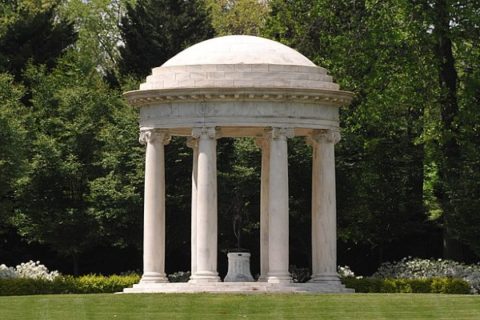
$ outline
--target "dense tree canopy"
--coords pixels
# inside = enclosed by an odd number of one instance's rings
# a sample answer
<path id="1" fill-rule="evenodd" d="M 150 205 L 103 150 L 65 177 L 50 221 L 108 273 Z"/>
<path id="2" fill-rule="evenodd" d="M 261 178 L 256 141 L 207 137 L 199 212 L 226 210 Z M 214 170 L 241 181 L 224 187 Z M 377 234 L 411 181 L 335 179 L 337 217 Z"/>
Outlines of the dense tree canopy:
<path id="1" fill-rule="evenodd" d="M 183 1 L 171 0 L 138 0 L 135 5 L 131 4 L 127 5 L 127 10 L 120 27 L 124 46 L 120 47 L 121 57 L 120 68 L 123 74 L 131 74 L 144 77 L 150 74 L 151 68 L 159 66 L 179 52 L 189 46 L 213 36 L 213 31 L 206 11 L 199 0 L 187 0 Z"/>
<path id="2" fill-rule="evenodd" d="M 273 0 L 269 1 L 165 0 L 19 0 L 0 2 L 0 198 L 0 255 L 10 264 L 18 263 L 20 258 L 48 259 L 64 272 L 117 272 L 141 268 L 141 238 L 143 191 L 144 148 L 138 144 L 137 111 L 122 100 L 121 92 L 135 88 L 151 70 L 190 45 L 213 36 L 238 33 L 260 35 L 282 42 L 296 49 L 320 66 L 326 67 L 342 87 L 355 93 L 353 104 L 341 110 L 342 141 L 336 146 L 339 262 L 351 265 L 362 274 L 372 272 L 380 262 L 409 255 L 427 257 L 449 257 L 461 260 L 478 260 L 480 256 L 480 124 L 480 3 L 469 0 L 332 1 L 324 0 Z M 260 151 L 251 139 L 224 139 L 218 140 L 219 232 L 219 264 L 221 273 L 226 271 L 224 251 L 238 246 L 252 250 L 253 272 L 258 272 L 259 232 Z M 167 272 L 189 269 L 191 167 L 192 155 L 183 138 L 175 138 L 166 148 L 167 214 Z M 310 208 L 311 150 L 302 138 L 289 140 L 291 259 L 299 267 L 308 267 L 310 258 Z"/>

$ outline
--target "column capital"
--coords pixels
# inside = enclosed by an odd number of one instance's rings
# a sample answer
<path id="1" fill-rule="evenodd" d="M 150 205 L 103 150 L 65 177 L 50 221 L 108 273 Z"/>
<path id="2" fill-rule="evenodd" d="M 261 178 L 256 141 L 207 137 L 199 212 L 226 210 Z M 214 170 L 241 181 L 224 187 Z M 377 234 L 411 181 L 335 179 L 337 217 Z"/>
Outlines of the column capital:
<path id="1" fill-rule="evenodd" d="M 269 139 L 272 133 L 272 128 L 265 128 L 263 133 L 262 134 L 255 137 L 255 143 L 258 148 L 263 149 L 267 143 L 268 145 L 270 139 Z"/>
<path id="2" fill-rule="evenodd" d="M 171 137 L 167 130 L 159 129 L 143 129 L 140 131 L 139 142 L 139 143 L 144 145 L 148 143 L 161 142 L 165 145 L 166 145 L 170 142 L 171 138 Z"/>
<path id="3" fill-rule="evenodd" d="M 193 128 L 192 129 L 192 137 L 198 139 L 203 137 L 206 138 L 212 139 L 216 139 L 220 138 L 220 131 L 215 127 L 195 127 Z"/>
<path id="4" fill-rule="evenodd" d="M 279 139 L 283 140 L 287 140 L 287 138 L 293 138 L 294 136 L 294 129 L 292 128 L 278 127 L 273 127 L 272 129 L 266 130 L 264 136 L 266 137 L 270 137 L 275 140 Z"/>
<path id="5" fill-rule="evenodd" d="M 317 129 L 319 130 L 314 130 L 311 135 L 307 136 L 307 143 L 311 145 L 321 143 L 333 143 L 335 144 L 339 142 L 341 138 L 340 132 L 329 129 Z"/>
<path id="6" fill-rule="evenodd" d="M 198 148 L 198 138 L 191 136 L 189 137 L 187 137 L 187 141 L 186 143 L 187 147 L 194 149 Z"/>

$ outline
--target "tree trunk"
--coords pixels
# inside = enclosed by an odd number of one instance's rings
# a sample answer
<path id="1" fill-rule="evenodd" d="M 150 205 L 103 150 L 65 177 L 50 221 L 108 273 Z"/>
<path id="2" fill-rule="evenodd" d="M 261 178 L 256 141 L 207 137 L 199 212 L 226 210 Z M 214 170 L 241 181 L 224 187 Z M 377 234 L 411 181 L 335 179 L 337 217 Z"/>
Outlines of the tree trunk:
<path id="1" fill-rule="evenodd" d="M 458 129 L 455 122 L 458 115 L 457 86 L 457 72 L 455 68 L 455 60 L 452 50 L 452 42 L 450 28 L 449 4 L 448 0 L 437 0 L 433 9 L 434 10 L 433 21 L 434 29 L 433 33 L 436 43 L 435 53 L 438 67 L 440 94 L 439 100 L 441 112 L 442 125 L 440 139 L 440 145 L 441 159 L 439 159 L 439 177 L 440 181 L 439 200 L 442 206 L 443 212 L 443 223 L 444 233 L 443 248 L 444 258 L 456 259 L 461 258 L 461 253 L 458 249 L 458 244 L 454 237 L 453 229 L 454 225 L 453 221 L 455 208 L 452 204 L 452 193 L 451 193 L 458 178 L 458 165 L 460 157 L 458 138 Z"/>

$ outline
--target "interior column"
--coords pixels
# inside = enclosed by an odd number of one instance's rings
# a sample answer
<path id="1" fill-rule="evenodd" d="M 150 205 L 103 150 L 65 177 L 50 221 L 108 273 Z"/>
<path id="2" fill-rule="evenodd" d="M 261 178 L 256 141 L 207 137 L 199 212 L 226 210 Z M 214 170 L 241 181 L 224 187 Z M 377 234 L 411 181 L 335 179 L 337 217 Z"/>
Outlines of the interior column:
<path id="1" fill-rule="evenodd" d="M 312 173 L 312 276 L 310 282 L 319 282 L 340 285 L 340 281 L 337 273 L 336 248 L 336 199 L 334 145 L 340 138 L 340 133 L 330 130 L 315 130 L 309 140 L 313 148 Z"/>
<path id="2" fill-rule="evenodd" d="M 216 157 L 216 140 L 217 136 L 216 129 L 212 127 L 193 128 L 192 135 L 198 142 L 198 151 L 196 205 L 196 268 L 195 272 L 191 277 L 191 282 L 216 282 L 220 281 L 217 270 L 217 180 Z"/>
<path id="3" fill-rule="evenodd" d="M 288 160 L 287 137 L 293 137 L 293 130 L 285 128 L 273 128 L 269 133 L 270 148 L 269 175 L 268 210 L 268 244 L 269 248 L 268 253 L 269 267 L 267 281 L 273 283 L 291 282 L 291 276 L 288 270 L 289 266 L 289 222 L 288 167 Z"/>
<path id="4" fill-rule="evenodd" d="M 169 282 L 164 272 L 165 268 L 165 175 L 164 152 L 164 145 L 167 144 L 170 138 L 166 131 L 155 129 L 141 131 L 139 142 L 146 145 L 145 185 L 144 214 L 144 236 L 143 251 L 144 271 L 140 283 L 152 283 Z"/>

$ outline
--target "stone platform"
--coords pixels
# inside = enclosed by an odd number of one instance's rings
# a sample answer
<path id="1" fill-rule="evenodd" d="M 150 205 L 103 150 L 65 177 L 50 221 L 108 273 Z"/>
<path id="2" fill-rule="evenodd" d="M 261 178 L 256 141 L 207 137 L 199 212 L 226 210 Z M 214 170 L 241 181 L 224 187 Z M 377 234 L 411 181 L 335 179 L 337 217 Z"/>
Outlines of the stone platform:
<path id="1" fill-rule="evenodd" d="M 131 288 L 125 288 L 122 293 L 354 293 L 354 289 L 345 288 L 343 285 L 336 285 L 316 283 L 282 283 L 282 284 L 262 282 L 214 282 L 210 283 L 195 284 L 191 283 L 162 283 L 140 284 L 136 284 Z"/>

